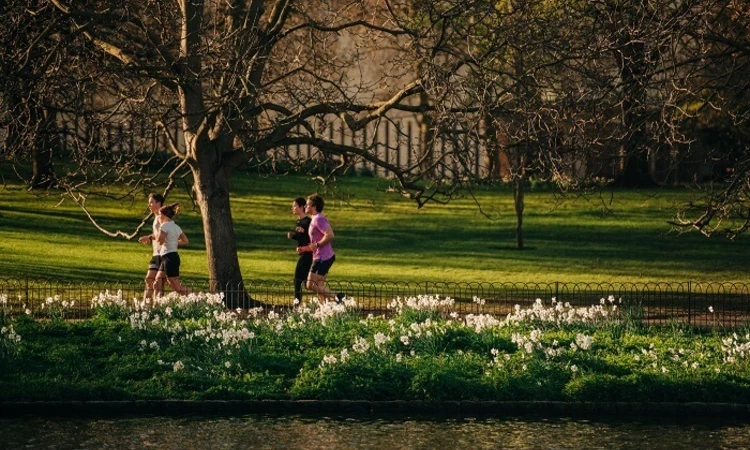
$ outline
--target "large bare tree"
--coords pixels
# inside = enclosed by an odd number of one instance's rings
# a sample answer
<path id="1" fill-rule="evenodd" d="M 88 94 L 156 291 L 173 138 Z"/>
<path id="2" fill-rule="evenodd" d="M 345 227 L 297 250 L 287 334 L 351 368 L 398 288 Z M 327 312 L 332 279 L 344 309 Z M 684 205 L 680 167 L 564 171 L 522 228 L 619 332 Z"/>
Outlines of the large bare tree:
<path id="1" fill-rule="evenodd" d="M 188 172 L 202 219 L 210 278 L 218 288 L 242 283 L 230 203 L 230 175 L 234 169 L 272 149 L 298 145 L 310 146 L 343 165 L 364 161 L 393 173 L 395 189 L 422 202 L 444 193 L 442 181 L 422 177 L 422 173 L 435 171 L 418 160 L 411 167 L 399 167 L 365 143 L 335 144 L 324 132 L 334 120 L 344 124 L 352 134 L 374 122 L 388 120 L 391 112 L 419 112 L 429 108 L 415 99 L 440 80 L 422 76 L 407 76 L 417 64 L 442 58 L 435 32 L 450 11 L 411 17 L 414 2 L 255 0 L 186 0 L 82 1 L 50 0 L 97 74 L 86 78 L 90 94 L 80 99 L 78 115 L 90 125 L 119 124 L 122 139 L 143 125 L 160 127 L 173 155 L 157 172 L 166 175 L 167 189 Z M 60 184 L 84 207 L 86 190 L 94 190 L 95 182 L 120 181 L 139 187 L 147 177 L 153 183 L 159 174 L 144 174 L 144 167 L 154 167 L 155 153 L 118 142 L 118 152 L 109 152 L 87 134 L 74 133 L 75 148 L 80 150 L 79 171 Z M 380 56 L 382 47 L 388 47 L 387 57 Z M 461 63 L 449 70 L 459 71 Z M 419 61 L 413 55 L 418 47 Z"/>

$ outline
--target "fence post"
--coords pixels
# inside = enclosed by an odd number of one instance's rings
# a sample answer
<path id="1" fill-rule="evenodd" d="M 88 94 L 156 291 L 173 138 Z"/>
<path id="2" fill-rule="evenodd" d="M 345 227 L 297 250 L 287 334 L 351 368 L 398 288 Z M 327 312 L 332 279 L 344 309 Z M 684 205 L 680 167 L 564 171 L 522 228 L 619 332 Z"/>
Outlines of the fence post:
<path id="1" fill-rule="evenodd" d="M 28 306 L 30 310 L 31 306 L 29 302 L 29 279 L 27 274 L 25 277 L 25 302 Z"/>
<path id="2" fill-rule="evenodd" d="M 560 302 L 559 293 L 559 281 L 556 281 L 555 284 L 555 298 L 557 302 Z"/>
<path id="3" fill-rule="evenodd" d="M 688 281 L 688 325 L 692 326 L 693 324 L 693 284 L 689 279 Z"/>

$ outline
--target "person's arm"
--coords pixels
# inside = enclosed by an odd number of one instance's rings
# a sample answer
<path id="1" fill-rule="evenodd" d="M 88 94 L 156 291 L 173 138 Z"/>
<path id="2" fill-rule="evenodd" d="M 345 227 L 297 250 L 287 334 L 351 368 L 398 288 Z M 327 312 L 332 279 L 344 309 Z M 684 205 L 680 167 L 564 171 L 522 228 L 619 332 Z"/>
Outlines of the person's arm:
<path id="1" fill-rule="evenodd" d="M 138 241 L 142 244 L 149 244 L 154 238 L 152 234 L 145 236 L 141 236 Z"/>
<path id="2" fill-rule="evenodd" d="M 306 233 L 305 231 L 302 227 L 298 226 L 297 226 L 293 232 L 288 232 L 287 234 L 287 238 L 295 240 L 299 242 Z"/>
<path id="3" fill-rule="evenodd" d="M 309 245 L 309 229 L 311 221 L 309 218 L 305 217 L 298 221 L 296 226 L 294 232 L 290 233 L 289 237 L 297 241 L 298 247 L 305 246 Z M 310 251 L 309 249 L 305 251 Z"/>
<path id="4" fill-rule="evenodd" d="M 167 233 L 162 230 L 160 230 L 156 239 L 158 243 L 163 245 L 165 243 L 167 235 Z"/>
<path id="5" fill-rule="evenodd" d="M 313 249 L 309 239 L 309 226 L 307 232 L 303 234 L 299 234 L 297 253 L 300 254 L 304 253 L 313 252 Z M 303 241 L 305 243 L 303 246 Z"/>
<path id="6" fill-rule="evenodd" d="M 328 243 L 332 242 L 335 236 L 332 229 L 329 224 L 323 231 L 323 237 L 319 241 L 310 243 L 311 250 L 315 250 Z"/>
<path id="7" fill-rule="evenodd" d="M 184 246 L 189 244 L 189 241 L 187 237 L 183 231 L 178 238 L 178 246 Z"/>

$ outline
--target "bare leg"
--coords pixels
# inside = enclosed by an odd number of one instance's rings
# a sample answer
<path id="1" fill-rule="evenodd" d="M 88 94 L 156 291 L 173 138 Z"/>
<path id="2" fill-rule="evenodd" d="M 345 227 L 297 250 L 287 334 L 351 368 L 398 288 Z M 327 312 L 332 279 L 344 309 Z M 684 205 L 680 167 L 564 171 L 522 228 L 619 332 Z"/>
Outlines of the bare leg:
<path id="1" fill-rule="evenodd" d="M 166 275 L 163 271 L 159 271 L 154 281 L 153 288 L 154 294 L 154 298 L 161 296 L 165 293 L 163 291 L 164 287 L 164 283 L 166 279 Z"/>
<path id="2" fill-rule="evenodd" d="M 148 270 L 145 279 L 145 288 L 143 297 L 144 301 L 149 301 L 153 299 L 154 293 L 154 287 L 156 280 L 157 270 Z"/>
<path id="3" fill-rule="evenodd" d="M 191 290 L 180 282 L 179 277 L 172 277 L 166 279 L 170 287 L 176 292 L 182 295 L 186 295 L 191 293 Z"/>
<path id="4" fill-rule="evenodd" d="M 317 293 L 321 303 L 325 302 L 326 298 L 335 299 L 335 295 L 330 289 L 327 284 L 326 280 L 326 276 L 322 276 L 318 274 L 310 272 L 308 276 L 307 283 L 307 289 Z"/>

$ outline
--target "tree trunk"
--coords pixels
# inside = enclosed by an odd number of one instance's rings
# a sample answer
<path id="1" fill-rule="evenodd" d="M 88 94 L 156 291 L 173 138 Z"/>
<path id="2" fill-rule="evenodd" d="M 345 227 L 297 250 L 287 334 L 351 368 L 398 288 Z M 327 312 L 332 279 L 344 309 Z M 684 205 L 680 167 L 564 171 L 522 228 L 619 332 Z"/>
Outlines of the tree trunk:
<path id="1" fill-rule="evenodd" d="M 30 189 L 46 189 L 54 186 L 55 180 L 55 176 L 52 163 L 52 149 L 47 145 L 41 145 L 33 147 L 32 151 L 33 172 L 30 184 Z"/>
<path id="2" fill-rule="evenodd" d="M 7 127 L 7 136 L 3 148 L 9 158 L 20 155 L 29 157 L 32 164 L 32 174 L 31 179 L 25 180 L 28 184 L 29 189 L 45 189 L 54 185 L 56 179 L 52 163 L 52 157 L 56 142 L 57 131 L 55 127 L 54 114 L 46 111 L 42 105 L 41 100 L 27 83 L 21 83 L 17 88 L 16 95 L 6 95 L 8 107 L 15 120 L 10 121 Z"/>
<path id="3" fill-rule="evenodd" d="M 229 187 L 230 171 L 221 165 L 221 159 L 210 155 L 220 155 L 221 151 L 201 151 L 197 148 L 194 154 L 201 155 L 192 167 L 196 200 L 201 213 L 207 257 L 209 277 L 212 291 L 224 292 L 226 306 L 231 309 L 257 306 L 256 302 L 246 293 L 238 259 L 236 240 L 230 204 Z M 213 142 L 204 142 L 205 146 L 216 147 Z"/>
<path id="4" fill-rule="evenodd" d="M 524 195 L 524 177 L 519 173 L 514 176 L 513 186 L 514 200 L 514 206 L 516 217 L 516 226 L 515 230 L 516 234 L 516 243 L 517 249 L 521 250 L 524 249 L 523 228 Z"/>
<path id="5" fill-rule="evenodd" d="M 420 172 L 424 174 L 429 180 L 437 177 L 433 167 L 434 161 L 434 146 L 435 138 L 434 121 L 432 117 L 429 113 L 419 113 L 416 119 L 419 126 L 420 137 L 419 146 L 419 162 Z M 427 94 L 423 93 L 420 96 L 420 104 L 426 105 L 429 101 Z"/>
<path id="6" fill-rule="evenodd" d="M 189 163 L 194 179 L 194 193 L 201 213 L 207 257 L 209 279 L 212 291 L 224 292 L 226 306 L 231 309 L 257 306 L 255 302 L 246 292 L 239 264 L 229 196 L 229 181 L 231 168 L 225 155 L 231 155 L 234 136 L 222 130 L 223 117 L 208 115 L 203 98 L 203 80 L 195 74 L 202 73 L 202 58 L 200 43 L 204 3 L 200 0 L 187 0 L 180 3 L 183 21 L 181 34 L 179 72 L 184 75 L 178 87 L 185 149 L 184 159 Z"/>
<path id="7" fill-rule="evenodd" d="M 622 124 L 626 134 L 625 142 L 620 148 L 620 172 L 615 179 L 615 185 L 628 188 L 639 187 L 650 187 L 656 184 L 650 174 L 648 162 L 648 151 L 647 121 L 643 114 L 647 97 L 646 82 L 649 77 L 650 62 L 643 42 L 629 34 L 622 37 L 621 45 L 615 53 L 619 65 L 620 77 L 624 86 L 623 90 L 622 113 Z"/>
<path id="8" fill-rule="evenodd" d="M 615 179 L 614 184 L 619 187 L 630 188 L 639 188 L 652 187 L 656 185 L 649 169 L 649 163 L 646 151 L 641 149 L 635 149 L 630 145 L 626 145 L 622 151 L 621 170 Z"/>
<path id="9" fill-rule="evenodd" d="M 486 155 L 485 155 L 487 171 L 487 178 L 491 180 L 496 180 L 500 179 L 500 151 L 497 138 L 498 132 L 492 113 L 486 113 L 484 117 L 485 129 L 486 136 L 485 143 Z"/>
<path id="10" fill-rule="evenodd" d="M 620 148 L 620 171 L 615 179 L 614 184 L 619 187 L 632 188 L 652 187 L 656 184 L 649 169 L 648 152 L 645 147 L 648 142 L 645 118 L 641 117 L 640 109 L 646 93 L 641 88 L 629 89 L 626 99 L 623 102 L 623 125 L 627 131 L 626 141 Z"/>
<path id="11" fill-rule="evenodd" d="M 56 178 L 53 167 L 52 160 L 53 153 L 59 138 L 55 125 L 54 118 L 54 114 L 44 111 L 38 111 L 40 121 L 38 131 L 35 136 L 31 150 L 32 168 L 32 177 L 29 188 L 32 189 L 46 189 L 54 186 Z"/>

